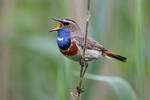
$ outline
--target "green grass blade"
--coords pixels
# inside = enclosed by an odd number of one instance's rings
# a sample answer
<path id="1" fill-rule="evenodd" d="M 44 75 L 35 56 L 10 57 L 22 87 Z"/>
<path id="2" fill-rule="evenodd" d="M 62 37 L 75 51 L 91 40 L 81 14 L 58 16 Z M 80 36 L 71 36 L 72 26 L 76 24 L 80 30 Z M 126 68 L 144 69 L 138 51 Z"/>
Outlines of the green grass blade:
<path id="1" fill-rule="evenodd" d="M 65 57 L 64 56 L 64 61 L 65 65 L 64 63 L 65 67 L 64 65 L 65 69 L 65 75 L 67 88 L 67 89 L 69 95 L 70 90 L 69 92 L 71 85 L 72 79 L 71 68 L 71 64 L 69 59 Z"/>
<path id="2" fill-rule="evenodd" d="M 65 66 L 61 66 L 63 65 L 61 63 L 59 67 L 61 68 L 58 68 L 58 72 L 57 81 L 57 92 L 58 92 L 57 96 L 57 100 L 68 100 L 67 97 L 68 97 L 66 87 L 67 89 L 65 77 L 65 73 L 63 72 L 65 72 L 63 67 Z"/>
<path id="3" fill-rule="evenodd" d="M 120 99 L 121 100 L 137 100 L 136 97 L 136 96 L 133 90 L 129 84 L 128 83 L 128 82 L 118 77 L 115 77 L 101 76 L 89 74 L 86 74 L 85 78 L 97 81 L 104 82 L 105 82 L 111 86 L 115 91 Z"/>
<path id="4" fill-rule="evenodd" d="M 57 82 L 58 86 L 57 89 L 58 93 L 58 97 L 57 100 L 69 100 L 70 96 L 70 89 L 71 83 L 72 79 L 71 81 L 72 78 L 70 77 L 72 77 L 70 69 L 70 63 L 67 58 L 64 57 L 64 63 L 62 60 L 62 64 L 59 65 L 58 72 Z"/>
<path id="5" fill-rule="evenodd" d="M 136 63 L 138 78 L 138 87 L 139 91 L 138 89 L 139 100 L 145 100 L 145 95 L 144 90 L 145 92 L 144 88 L 145 78 L 145 70 L 144 61 L 143 52 L 143 48 L 142 33 L 142 3 L 141 1 L 143 0 L 136 0 L 136 18 L 135 33 L 135 54 L 136 52 L 135 57 Z"/>

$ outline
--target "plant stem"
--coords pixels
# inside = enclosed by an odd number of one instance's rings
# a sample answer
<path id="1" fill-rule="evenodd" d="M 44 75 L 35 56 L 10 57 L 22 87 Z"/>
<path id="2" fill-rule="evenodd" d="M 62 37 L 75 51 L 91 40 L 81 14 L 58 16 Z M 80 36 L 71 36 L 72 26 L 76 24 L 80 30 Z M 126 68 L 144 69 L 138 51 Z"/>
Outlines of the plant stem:
<path id="1" fill-rule="evenodd" d="M 90 0 L 88 0 L 88 9 L 87 13 L 86 26 L 85 35 L 84 40 L 84 44 L 82 56 L 84 58 L 86 48 L 87 42 L 88 30 L 89 21 L 90 17 Z"/>
<path id="2" fill-rule="evenodd" d="M 85 32 L 84 43 L 82 57 L 83 60 L 83 64 L 79 64 L 81 65 L 80 75 L 80 79 L 79 84 L 77 88 L 78 98 L 77 96 L 78 99 L 76 100 L 80 100 L 81 98 L 81 93 L 83 92 L 82 87 L 82 81 L 87 69 L 88 65 L 88 63 L 87 65 L 84 59 L 86 58 L 84 57 L 87 43 L 88 32 L 88 28 L 90 16 L 90 0 L 88 0 L 88 8 L 87 13 L 86 26 Z M 83 69 L 84 66 L 82 65 L 85 65 L 85 69 Z M 83 72 L 83 70 L 84 70 L 84 71 Z"/>
<path id="3" fill-rule="evenodd" d="M 137 69 L 138 79 L 139 96 L 139 100 L 145 100 L 144 91 L 145 75 L 144 61 L 143 52 L 142 37 L 142 18 L 141 14 L 142 16 L 142 10 L 141 12 L 142 8 L 142 0 L 136 0 L 136 18 L 135 33 L 135 47 L 136 53 L 135 51 L 136 55 L 135 53 L 136 57 L 135 55 Z"/>

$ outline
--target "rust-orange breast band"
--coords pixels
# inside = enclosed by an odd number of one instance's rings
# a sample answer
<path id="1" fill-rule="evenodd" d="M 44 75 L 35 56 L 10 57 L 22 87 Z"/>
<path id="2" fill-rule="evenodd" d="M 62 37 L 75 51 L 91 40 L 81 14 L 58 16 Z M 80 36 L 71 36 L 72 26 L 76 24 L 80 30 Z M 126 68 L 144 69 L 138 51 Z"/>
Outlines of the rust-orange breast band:
<path id="1" fill-rule="evenodd" d="M 71 47 L 67 50 L 61 50 L 60 48 L 60 50 L 64 55 L 69 56 L 74 56 L 78 54 L 79 50 L 78 48 L 75 40 L 73 40 L 72 43 Z"/>

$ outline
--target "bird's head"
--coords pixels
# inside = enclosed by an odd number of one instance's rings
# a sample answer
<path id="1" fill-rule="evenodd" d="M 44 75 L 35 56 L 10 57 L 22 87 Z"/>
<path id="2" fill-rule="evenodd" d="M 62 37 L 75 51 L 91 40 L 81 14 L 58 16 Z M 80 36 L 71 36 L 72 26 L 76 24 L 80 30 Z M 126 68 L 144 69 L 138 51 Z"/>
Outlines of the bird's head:
<path id="1" fill-rule="evenodd" d="M 65 28 L 66 28 L 71 32 L 81 31 L 80 30 L 80 28 L 76 22 L 71 19 L 65 18 L 58 19 L 54 18 L 52 18 L 53 20 L 58 22 L 58 26 L 55 28 L 49 31 L 51 32 L 52 31 L 56 31 L 61 30 Z"/>

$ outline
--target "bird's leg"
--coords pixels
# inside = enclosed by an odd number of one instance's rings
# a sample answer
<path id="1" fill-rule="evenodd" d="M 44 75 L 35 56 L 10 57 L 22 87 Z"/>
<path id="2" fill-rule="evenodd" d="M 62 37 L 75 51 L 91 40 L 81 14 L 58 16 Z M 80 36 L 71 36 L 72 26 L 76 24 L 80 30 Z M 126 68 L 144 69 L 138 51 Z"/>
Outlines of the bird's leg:
<path id="1" fill-rule="evenodd" d="M 82 59 L 81 58 L 80 62 L 79 62 L 81 67 L 84 67 L 85 65 L 85 61 Z"/>
<path id="2" fill-rule="evenodd" d="M 85 68 L 83 72 L 82 77 L 83 78 L 86 72 L 88 67 L 88 63 L 85 62 Z"/>

